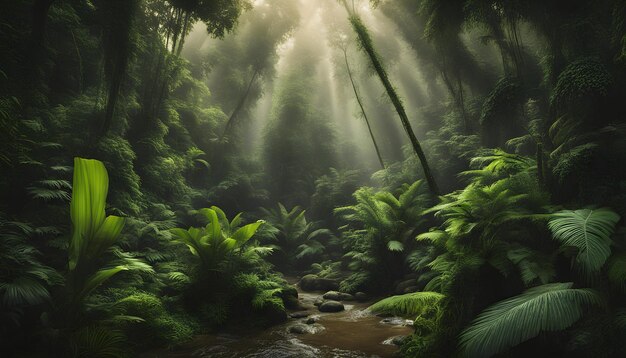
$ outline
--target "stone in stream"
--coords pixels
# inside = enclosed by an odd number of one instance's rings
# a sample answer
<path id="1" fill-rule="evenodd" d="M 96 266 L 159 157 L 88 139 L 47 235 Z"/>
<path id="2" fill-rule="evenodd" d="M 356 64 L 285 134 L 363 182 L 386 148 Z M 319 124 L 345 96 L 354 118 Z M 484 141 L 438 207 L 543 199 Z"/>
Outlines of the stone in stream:
<path id="1" fill-rule="evenodd" d="M 326 300 L 322 302 L 318 308 L 321 312 L 339 312 L 344 310 L 344 306 L 341 302 L 330 300 Z"/>
<path id="2" fill-rule="evenodd" d="M 278 296 L 282 299 L 284 304 L 286 308 L 294 309 L 299 307 L 298 293 L 296 288 L 293 286 L 286 286 L 279 291 Z"/>
<path id="3" fill-rule="evenodd" d="M 290 317 L 295 319 L 308 317 L 311 314 L 305 311 L 298 311 L 300 312 L 295 312 L 290 314 L 289 317 Z"/>
<path id="4" fill-rule="evenodd" d="M 350 294 L 341 292 L 333 291 L 327 291 L 323 296 L 323 298 L 327 300 L 342 301 L 350 301 L 354 300 L 354 296 Z"/>
<path id="5" fill-rule="evenodd" d="M 411 326 L 413 325 L 413 321 L 398 317 L 388 317 L 380 321 L 381 324 L 391 325 L 398 326 Z"/>
<path id="6" fill-rule="evenodd" d="M 389 345 L 393 345 L 400 346 L 406 342 L 409 338 L 409 336 L 393 336 L 395 337 L 391 337 L 382 342 L 384 344 Z"/>
<path id="7" fill-rule="evenodd" d="M 319 315 L 313 315 L 308 318 L 305 323 L 308 324 L 313 324 L 319 321 L 320 317 Z"/>
<path id="8" fill-rule="evenodd" d="M 324 298 L 321 296 L 319 296 L 319 298 L 318 296 L 314 302 L 314 305 L 318 307 L 324 302 Z"/>
<path id="9" fill-rule="evenodd" d="M 314 334 L 319 332 L 325 329 L 324 327 L 318 324 L 307 325 L 307 324 L 298 323 L 294 325 L 289 327 L 288 331 L 291 333 L 300 334 Z"/>
<path id="10" fill-rule="evenodd" d="M 338 289 L 338 282 L 335 280 L 325 278 L 321 278 L 313 274 L 309 274 L 301 278 L 298 284 L 302 290 L 307 291 L 314 291 L 318 290 L 323 291 L 334 290 Z"/>
<path id="11" fill-rule="evenodd" d="M 356 292 L 354 296 L 357 301 L 362 302 L 367 301 L 368 299 L 368 295 L 366 293 L 362 292 Z"/>

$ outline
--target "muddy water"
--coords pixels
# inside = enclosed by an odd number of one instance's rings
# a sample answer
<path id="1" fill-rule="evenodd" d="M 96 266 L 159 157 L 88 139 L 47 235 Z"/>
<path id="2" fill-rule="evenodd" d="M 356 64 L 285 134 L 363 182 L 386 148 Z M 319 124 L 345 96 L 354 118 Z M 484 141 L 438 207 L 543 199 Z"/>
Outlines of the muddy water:
<path id="1" fill-rule="evenodd" d="M 365 310 L 370 303 L 344 302 L 345 311 L 337 313 L 321 313 L 312 303 L 323 293 L 305 293 L 299 292 L 300 304 L 318 321 L 310 326 L 305 323 L 307 318 L 289 318 L 287 322 L 271 327 L 264 331 L 248 333 L 208 335 L 197 336 L 195 340 L 175 351 L 155 351 L 142 355 L 143 358 L 211 357 L 222 358 L 230 357 L 265 358 L 310 357 L 333 358 L 392 357 L 399 349 L 390 342 L 392 337 L 410 335 L 413 331 L 410 322 L 402 319 L 384 319 L 371 314 Z M 295 325 L 306 328 L 310 333 L 300 334 L 291 333 L 290 328 Z"/>

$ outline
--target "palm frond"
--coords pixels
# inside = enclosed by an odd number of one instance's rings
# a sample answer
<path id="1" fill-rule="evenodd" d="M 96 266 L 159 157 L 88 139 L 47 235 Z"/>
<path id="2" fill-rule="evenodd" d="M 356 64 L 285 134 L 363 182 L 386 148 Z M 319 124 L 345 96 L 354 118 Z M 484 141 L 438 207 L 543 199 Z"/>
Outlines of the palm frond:
<path id="1" fill-rule="evenodd" d="M 499 302 L 487 308 L 462 332 L 459 338 L 460 347 L 464 355 L 470 357 L 488 357 L 505 351 L 511 347 L 535 337 L 544 331 L 557 331 L 567 328 L 582 317 L 585 307 L 593 305 L 602 305 L 603 301 L 599 294 L 590 289 L 572 289 L 572 283 L 553 283 L 532 288 L 517 296 Z"/>
<path id="2" fill-rule="evenodd" d="M 574 211 L 564 210 L 553 214 L 553 219 L 549 221 L 548 226 L 551 231 L 554 238 L 560 242 L 564 246 L 575 247 L 578 251 L 576 261 L 584 273 L 589 274 L 597 272 L 601 269 L 611 253 L 611 238 L 614 228 L 620 217 L 614 212 L 607 208 L 601 208 L 599 209 L 583 209 Z"/>

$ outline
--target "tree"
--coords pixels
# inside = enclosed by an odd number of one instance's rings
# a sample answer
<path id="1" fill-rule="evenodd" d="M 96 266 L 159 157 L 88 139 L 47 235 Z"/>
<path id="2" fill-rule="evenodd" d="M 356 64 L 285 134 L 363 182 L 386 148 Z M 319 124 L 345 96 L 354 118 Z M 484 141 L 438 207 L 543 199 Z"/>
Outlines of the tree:
<path id="1" fill-rule="evenodd" d="M 351 10 L 346 0 L 342 1 L 349 15 L 349 20 L 358 38 L 360 46 L 369 58 L 373 67 L 382 83 L 397 112 L 406 133 L 409 138 L 414 151 L 420 161 L 424 174 L 426 180 L 430 190 L 433 195 L 439 195 L 439 188 L 428 164 L 425 154 L 422 149 L 420 144 L 415 135 L 401 100 L 390 81 L 383 64 L 375 49 L 372 41 L 367 29 L 358 14 Z"/>
<path id="2" fill-rule="evenodd" d="M 361 113 L 366 124 L 374 147 L 380 164 L 382 169 L 385 169 L 385 165 L 381 155 L 380 150 L 376 141 L 371 125 L 364 107 L 363 101 L 359 93 L 353 76 L 348 58 L 348 44 L 347 39 L 344 34 L 340 34 L 336 42 L 336 46 L 340 49 L 343 55 L 347 73 L 356 99 L 360 109 Z"/>

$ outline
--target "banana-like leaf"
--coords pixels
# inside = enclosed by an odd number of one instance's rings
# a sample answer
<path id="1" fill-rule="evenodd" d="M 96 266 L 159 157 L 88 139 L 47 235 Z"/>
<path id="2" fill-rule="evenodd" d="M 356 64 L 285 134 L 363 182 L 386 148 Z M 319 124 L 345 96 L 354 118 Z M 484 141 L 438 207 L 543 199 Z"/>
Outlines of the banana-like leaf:
<path id="1" fill-rule="evenodd" d="M 221 239 L 222 233 L 220 222 L 217 214 L 214 210 L 210 209 L 203 209 L 206 214 L 208 219 L 209 219 L 209 223 L 206 227 L 207 233 L 210 241 Z"/>
<path id="2" fill-rule="evenodd" d="M 70 269 L 74 269 L 82 253 L 85 251 L 90 239 L 94 236 L 102 223 L 105 219 L 105 212 L 106 198 L 108 190 L 108 177 L 106 169 L 101 161 L 79 158 L 74 158 L 74 167 L 72 197 L 70 208 L 71 218 L 73 231 L 69 249 L 69 265 Z"/>
<path id="3" fill-rule="evenodd" d="M 573 211 L 566 210 L 553 214 L 553 218 L 548 224 L 549 229 L 551 230 L 554 238 L 560 242 L 564 246 L 570 246 L 578 249 L 577 261 L 584 273 L 590 274 L 599 271 L 603 266 L 611 253 L 611 236 L 614 230 L 616 224 L 620 218 L 616 213 L 606 208 L 598 209 L 585 209 Z"/>
<path id="4" fill-rule="evenodd" d="M 232 235 L 232 239 L 233 239 L 238 243 L 238 247 L 244 244 L 255 234 L 258 228 L 265 222 L 261 220 L 254 223 L 248 224 L 240 228 Z"/>
<path id="5" fill-rule="evenodd" d="M 241 217 L 243 213 L 238 213 L 232 220 L 230 223 L 230 229 L 233 230 L 239 227 L 240 224 L 241 226 L 241 221 L 242 221 Z"/>
<path id="6" fill-rule="evenodd" d="M 90 294 L 93 290 L 119 272 L 128 270 L 128 268 L 124 266 L 115 266 L 117 267 L 107 269 L 103 269 L 98 271 L 88 278 L 79 296 L 81 298 L 85 297 Z"/>
<path id="7" fill-rule="evenodd" d="M 97 160 L 78 158 L 74 158 L 74 169 L 72 195 L 70 210 L 73 230 L 69 248 L 69 269 L 74 271 L 80 259 L 92 259 L 102 254 L 117 241 L 125 222 L 123 218 L 112 216 L 106 217 L 105 208 L 109 182 L 107 171 L 103 163 Z"/>
<path id="8" fill-rule="evenodd" d="M 119 236 L 125 224 L 125 219 L 117 216 L 108 216 L 104 221 L 97 231 L 94 237 L 93 247 L 92 251 L 95 253 L 100 253 L 104 251 L 113 245 Z"/>
<path id="9" fill-rule="evenodd" d="M 501 301 L 489 307 L 481 313 L 472 322 L 460 335 L 459 342 L 463 355 L 469 357 L 489 357 L 505 351 L 509 348 L 535 337 L 544 331 L 558 331 L 568 327 L 581 318 L 585 307 L 593 305 L 603 305 L 603 301 L 599 294 L 590 289 L 572 289 L 572 283 L 552 283 L 529 289 L 520 295 Z"/>

